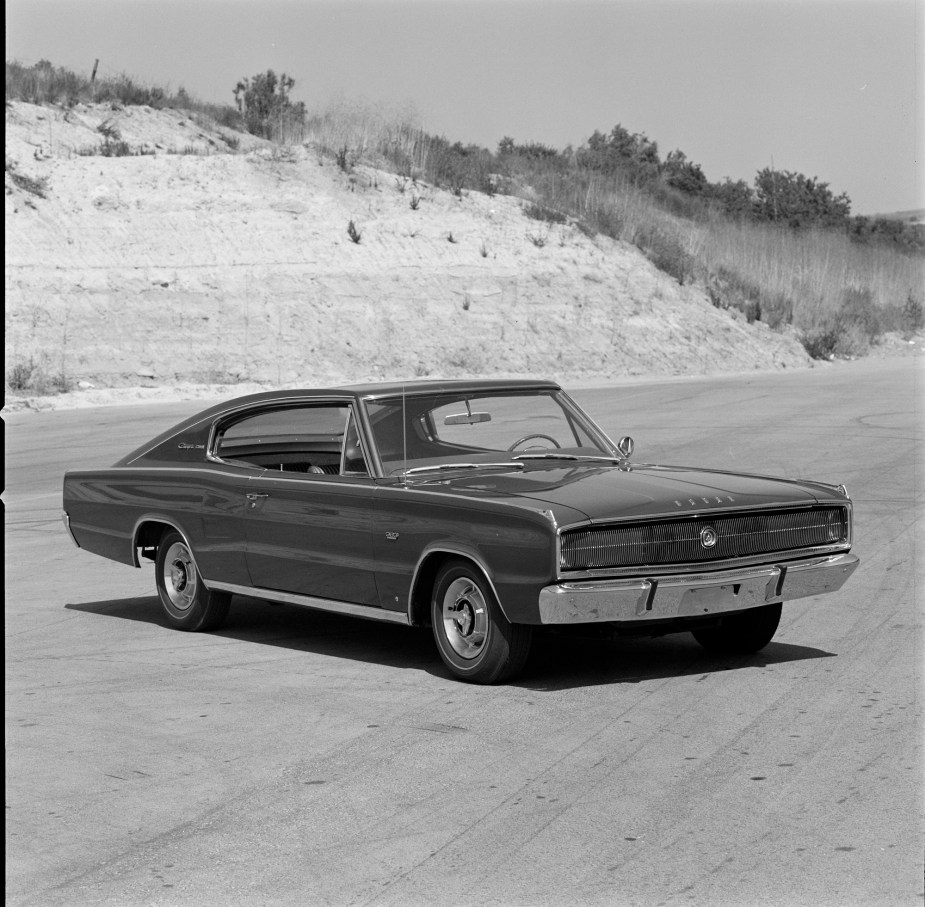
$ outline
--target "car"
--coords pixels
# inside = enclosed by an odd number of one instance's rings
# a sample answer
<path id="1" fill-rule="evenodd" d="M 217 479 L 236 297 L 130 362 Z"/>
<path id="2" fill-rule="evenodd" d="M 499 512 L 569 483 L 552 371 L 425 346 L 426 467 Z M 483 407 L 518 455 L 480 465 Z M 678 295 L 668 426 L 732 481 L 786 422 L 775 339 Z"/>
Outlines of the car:
<path id="1" fill-rule="evenodd" d="M 439 655 L 451 674 L 464 681 L 493 684 L 514 677 L 525 665 L 533 634 L 546 628 L 582 628 L 626 636 L 690 632 L 703 647 L 717 653 L 754 653 L 769 643 L 779 624 L 782 602 L 837 591 L 859 565 L 852 544 L 852 503 L 844 486 L 739 473 L 634 462 L 632 438 L 614 441 L 553 381 L 480 379 L 381 383 L 324 389 L 269 391 L 223 402 L 188 418 L 104 469 L 67 472 L 63 481 L 63 521 L 73 541 L 83 550 L 135 567 L 153 560 L 157 591 L 167 623 L 180 630 L 209 631 L 224 624 L 234 595 L 414 626 L 431 626 Z"/>

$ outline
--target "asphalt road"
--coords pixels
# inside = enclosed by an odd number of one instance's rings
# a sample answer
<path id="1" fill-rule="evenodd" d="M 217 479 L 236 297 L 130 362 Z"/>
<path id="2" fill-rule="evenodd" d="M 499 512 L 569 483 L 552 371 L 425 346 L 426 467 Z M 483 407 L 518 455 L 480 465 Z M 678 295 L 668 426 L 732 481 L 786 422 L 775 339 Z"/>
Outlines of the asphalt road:
<path id="1" fill-rule="evenodd" d="M 637 460 L 718 466 L 846 483 L 856 503 L 856 547 L 862 565 L 840 593 L 787 604 L 776 640 L 756 657 L 707 656 L 689 636 L 610 642 L 549 637 L 539 641 L 523 676 L 511 685 L 481 688 L 450 681 L 427 633 L 236 598 L 228 628 L 205 636 L 166 629 L 154 593 L 153 570 L 123 567 L 74 549 L 59 524 L 62 470 L 106 464 L 202 405 L 195 403 L 10 416 L 6 436 L 6 589 L 7 905 L 15 905 L 696 905 L 912 905 L 923 901 L 923 502 L 923 359 L 852 362 L 793 373 L 631 384 L 574 393 L 611 435 L 633 434 Z"/>

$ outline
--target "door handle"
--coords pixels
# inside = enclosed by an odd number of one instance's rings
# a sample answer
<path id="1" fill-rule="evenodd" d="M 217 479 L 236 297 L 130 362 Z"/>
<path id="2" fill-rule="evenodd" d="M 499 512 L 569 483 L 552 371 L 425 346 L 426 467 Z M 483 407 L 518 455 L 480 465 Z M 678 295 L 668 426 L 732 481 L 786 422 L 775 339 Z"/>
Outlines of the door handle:
<path id="1" fill-rule="evenodd" d="M 264 493 L 247 493 L 246 496 L 248 509 L 253 510 L 255 509 L 267 499 L 269 495 Z"/>

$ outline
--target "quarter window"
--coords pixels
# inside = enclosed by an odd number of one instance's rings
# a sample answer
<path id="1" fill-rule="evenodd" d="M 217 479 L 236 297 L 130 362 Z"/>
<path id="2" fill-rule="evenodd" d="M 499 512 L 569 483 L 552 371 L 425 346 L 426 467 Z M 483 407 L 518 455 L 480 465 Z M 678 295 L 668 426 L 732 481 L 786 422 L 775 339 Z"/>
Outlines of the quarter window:
<path id="1" fill-rule="evenodd" d="M 223 460 L 241 465 L 294 473 L 339 475 L 345 460 L 345 442 L 356 438 L 356 430 L 347 431 L 352 423 L 350 406 L 344 402 L 306 406 L 278 407 L 261 411 L 237 420 L 221 429 L 215 449 L 216 455 Z M 357 451 L 358 443 L 354 439 L 351 450 Z"/>

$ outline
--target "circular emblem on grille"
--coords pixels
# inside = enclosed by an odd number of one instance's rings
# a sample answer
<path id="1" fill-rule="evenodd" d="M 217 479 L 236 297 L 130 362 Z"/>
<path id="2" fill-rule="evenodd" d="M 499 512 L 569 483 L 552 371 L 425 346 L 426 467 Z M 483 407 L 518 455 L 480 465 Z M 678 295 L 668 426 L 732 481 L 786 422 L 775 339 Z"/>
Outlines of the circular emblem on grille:
<path id="1" fill-rule="evenodd" d="M 716 545 L 718 538 L 717 532 L 713 527 L 707 526 L 702 529 L 700 535 L 701 544 L 703 548 L 711 548 Z"/>

